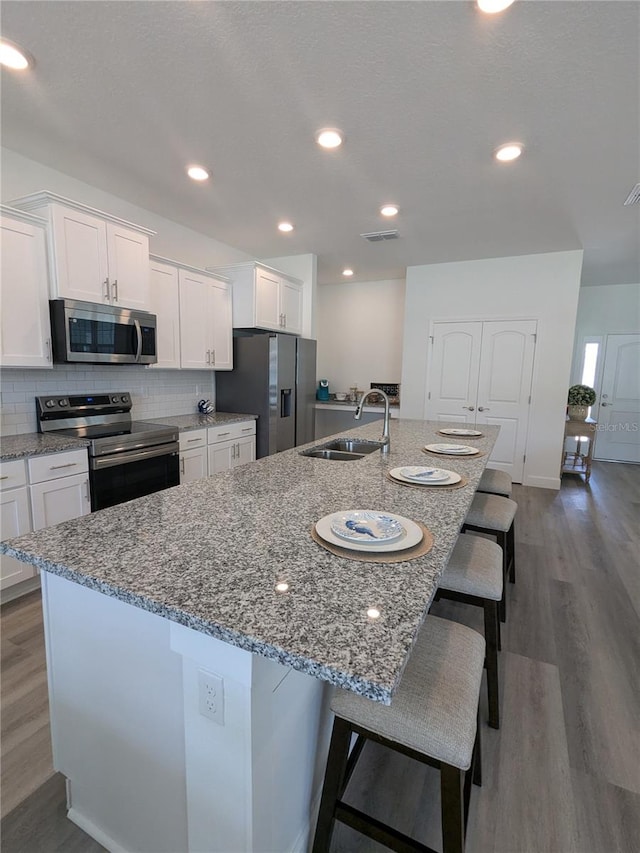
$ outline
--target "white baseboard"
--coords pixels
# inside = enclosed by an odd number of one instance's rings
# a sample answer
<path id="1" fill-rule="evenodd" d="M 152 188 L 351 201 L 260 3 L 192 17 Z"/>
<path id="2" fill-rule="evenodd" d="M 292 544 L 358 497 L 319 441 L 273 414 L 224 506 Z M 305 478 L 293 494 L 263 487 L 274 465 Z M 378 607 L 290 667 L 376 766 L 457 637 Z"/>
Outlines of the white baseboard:
<path id="1" fill-rule="evenodd" d="M 40 588 L 40 575 L 34 577 L 26 580 L 12 586 L 7 587 L 3 589 L 0 595 L 0 604 L 6 603 L 28 593 Z"/>
<path id="2" fill-rule="evenodd" d="M 560 489 L 561 481 L 560 477 L 544 477 L 528 475 L 525 475 L 523 485 L 528 486 L 547 489 L 558 490 Z"/>
<path id="3" fill-rule="evenodd" d="M 310 809 L 310 818 L 301 829 L 294 843 L 290 849 L 289 853 L 308 853 L 311 848 L 320 804 L 320 800 L 322 792 L 322 785 L 313 800 Z"/>
<path id="4" fill-rule="evenodd" d="M 91 821 L 72 807 L 67 811 L 67 817 L 90 836 L 109 851 L 109 853 L 131 853 L 118 844 Z"/>

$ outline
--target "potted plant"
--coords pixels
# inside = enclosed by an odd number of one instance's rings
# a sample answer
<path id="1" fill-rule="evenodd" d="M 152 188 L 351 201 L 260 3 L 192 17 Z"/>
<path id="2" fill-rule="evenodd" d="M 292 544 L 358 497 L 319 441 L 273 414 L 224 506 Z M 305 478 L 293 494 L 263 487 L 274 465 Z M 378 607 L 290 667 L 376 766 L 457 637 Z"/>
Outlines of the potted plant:
<path id="1" fill-rule="evenodd" d="M 570 420 L 575 420 L 584 421 L 588 414 L 588 409 L 596 402 L 596 393 L 594 389 L 586 385 L 578 384 L 570 387 L 568 393 L 568 415 Z"/>

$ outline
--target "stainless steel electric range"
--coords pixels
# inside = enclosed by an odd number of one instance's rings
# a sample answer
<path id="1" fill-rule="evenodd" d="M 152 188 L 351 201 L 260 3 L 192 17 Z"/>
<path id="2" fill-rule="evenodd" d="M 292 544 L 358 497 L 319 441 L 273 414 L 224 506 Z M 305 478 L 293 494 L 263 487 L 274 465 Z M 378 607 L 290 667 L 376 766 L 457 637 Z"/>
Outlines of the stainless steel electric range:
<path id="1" fill-rule="evenodd" d="M 167 425 L 131 421 L 131 394 L 126 392 L 104 394 L 43 396 L 35 397 L 39 432 L 67 435 L 89 440 L 89 463 L 92 512 L 179 484 L 179 458 L 178 429 Z"/>

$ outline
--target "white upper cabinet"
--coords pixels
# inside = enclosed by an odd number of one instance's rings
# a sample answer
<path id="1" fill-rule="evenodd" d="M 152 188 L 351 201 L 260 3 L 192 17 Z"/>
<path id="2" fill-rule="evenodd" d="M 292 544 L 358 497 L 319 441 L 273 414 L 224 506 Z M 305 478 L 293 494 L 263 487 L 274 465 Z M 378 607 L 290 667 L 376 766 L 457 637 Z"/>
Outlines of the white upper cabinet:
<path id="1" fill-rule="evenodd" d="M 233 324 L 235 328 L 258 328 L 295 334 L 302 334 L 303 304 L 303 286 L 302 282 L 269 267 L 253 262 L 210 268 L 231 278 L 233 293 Z"/>
<path id="2" fill-rule="evenodd" d="M 178 271 L 177 267 L 152 257 L 150 261 L 150 272 L 149 276 L 150 290 L 150 306 L 149 310 L 157 316 L 157 363 L 149 366 L 153 368 L 180 368 L 180 338 L 179 297 Z"/>
<path id="3" fill-rule="evenodd" d="M 15 200 L 12 204 L 22 209 L 34 212 L 46 218 L 50 226 L 51 296 L 109 304 L 126 308 L 149 310 L 149 238 L 154 232 L 112 216 L 50 193 L 42 192 Z"/>
<path id="4" fill-rule="evenodd" d="M 9 209 L 3 206 L 0 221 L 1 246 L 0 303 L 0 365 L 4 366 L 52 368 L 50 324 L 48 302 L 48 280 L 46 234 L 46 222 L 40 218 Z"/>
<path id="5" fill-rule="evenodd" d="M 190 268 L 181 266 L 178 270 L 180 319 L 180 338 L 181 368 L 186 369 L 201 369 L 224 370 L 232 369 L 232 313 L 230 284 L 226 279 Z"/>

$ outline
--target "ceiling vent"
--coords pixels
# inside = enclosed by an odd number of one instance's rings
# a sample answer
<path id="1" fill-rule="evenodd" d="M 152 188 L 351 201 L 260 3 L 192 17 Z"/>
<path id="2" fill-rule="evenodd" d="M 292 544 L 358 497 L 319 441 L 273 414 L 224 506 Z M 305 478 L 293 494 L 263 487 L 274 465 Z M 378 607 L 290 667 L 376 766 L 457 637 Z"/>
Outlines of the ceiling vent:
<path id="1" fill-rule="evenodd" d="M 391 240 L 398 239 L 398 230 L 389 230 L 387 231 L 373 232 L 361 234 L 361 237 L 370 242 L 379 242 L 385 240 Z"/>
<path id="2" fill-rule="evenodd" d="M 640 183 L 638 183 L 632 189 L 624 203 L 625 206 L 635 204 L 640 202 Z"/>

